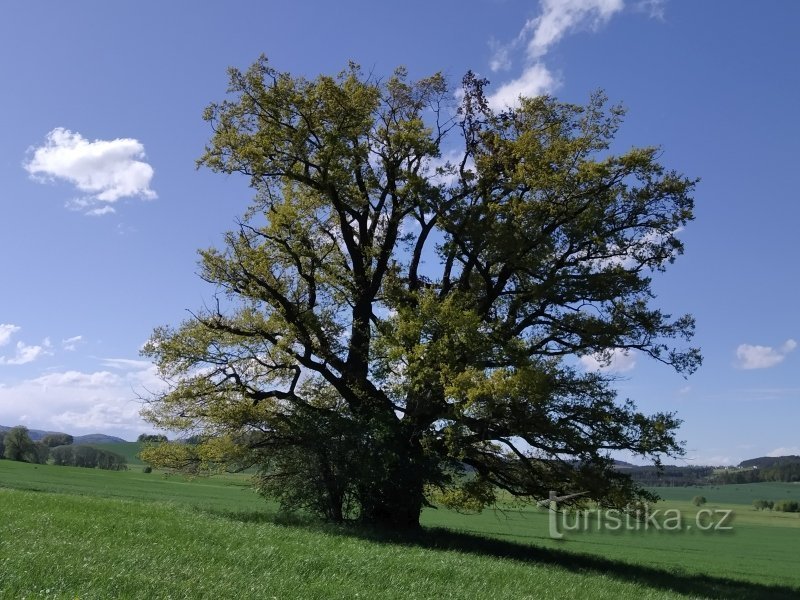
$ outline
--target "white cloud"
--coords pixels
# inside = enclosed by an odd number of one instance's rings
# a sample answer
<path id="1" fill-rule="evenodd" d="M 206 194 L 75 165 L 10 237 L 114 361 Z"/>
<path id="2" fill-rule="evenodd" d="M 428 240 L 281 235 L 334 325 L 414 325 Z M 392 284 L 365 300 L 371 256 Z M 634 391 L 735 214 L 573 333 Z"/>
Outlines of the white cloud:
<path id="1" fill-rule="evenodd" d="M 558 85 L 557 79 L 543 63 L 538 62 L 526 67 L 521 76 L 504 84 L 487 98 L 490 107 L 494 110 L 500 110 L 518 105 L 520 96 L 533 97 L 549 93 L 555 90 Z"/>
<path id="2" fill-rule="evenodd" d="M 102 207 L 89 210 L 85 213 L 89 216 L 100 216 L 108 214 L 112 214 L 117 211 L 112 207 L 107 205 Z"/>
<path id="3" fill-rule="evenodd" d="M 66 431 L 74 434 L 97 432 L 118 435 L 127 439 L 132 439 L 142 432 L 150 429 L 138 415 L 141 408 L 140 396 L 163 389 L 163 384 L 158 377 L 154 366 L 146 361 L 119 359 L 107 359 L 103 361 L 109 367 L 90 371 L 67 370 L 62 372 L 51 372 L 15 383 L 10 382 L 0 388 L 0 424 L 11 425 L 21 422 L 24 415 L 30 427 L 41 429 Z"/>
<path id="4" fill-rule="evenodd" d="M 511 42 L 504 45 L 492 40 L 490 46 L 492 53 L 489 64 L 491 70 L 495 72 L 509 69 L 511 65 L 510 53 L 522 45 L 526 48 L 524 65 L 521 74 L 513 80 L 504 83 L 495 93 L 490 95 L 488 99 L 490 107 L 496 110 L 516 106 L 520 96 L 536 96 L 551 93 L 560 85 L 560 81 L 545 64 L 544 59 L 551 48 L 570 32 L 584 28 L 598 29 L 624 8 L 624 0 L 540 0 L 541 14 L 527 21 L 517 37 Z"/>
<path id="5" fill-rule="evenodd" d="M 83 339 L 81 335 L 77 335 L 66 339 L 63 339 L 61 343 L 63 349 L 67 351 L 75 351 L 78 345 L 82 343 Z"/>
<path id="6" fill-rule="evenodd" d="M 595 29 L 604 24 L 615 14 L 624 8 L 624 0 L 541 0 L 542 14 L 526 23 L 523 33 L 533 31 L 527 46 L 528 57 L 535 60 L 543 57 L 553 45 L 562 39 L 566 33 L 587 25 Z"/>
<path id="7" fill-rule="evenodd" d="M 40 345 L 29 345 L 21 341 L 17 342 L 14 348 L 16 350 L 12 356 L 0 355 L 0 365 L 20 365 L 29 363 L 46 354 L 50 354 L 51 343 L 49 338 L 45 338 Z M 0 324 L 0 346 L 4 346 L 8 344 L 15 333 L 21 330 L 21 327 L 9 324 Z"/>
<path id="8" fill-rule="evenodd" d="M 509 53 L 513 46 L 503 45 L 494 40 L 490 40 L 489 44 L 492 54 L 489 64 L 491 71 L 495 72 L 499 71 L 508 70 L 511 66 L 511 61 Z"/>
<path id="9" fill-rule="evenodd" d="M 15 333 L 20 330 L 20 327 L 10 324 L 0 324 L 0 346 L 6 345 L 14 334 Z"/>
<path id="10" fill-rule="evenodd" d="M 788 447 L 780 447 L 773 450 L 766 455 L 772 457 L 786 456 L 793 455 L 800 455 L 800 446 L 792 446 Z"/>
<path id="11" fill-rule="evenodd" d="M 615 349 L 610 352 L 581 356 L 579 360 L 584 369 L 591 371 L 597 371 L 621 373 L 631 371 L 635 366 L 636 362 L 636 358 L 634 354 L 628 351 L 621 349 Z"/>
<path id="12" fill-rule="evenodd" d="M 138 140 L 130 138 L 119 138 L 109 141 L 101 140 L 89 141 L 80 134 L 63 128 L 56 128 L 48 133 L 44 145 L 32 150 L 32 156 L 24 166 L 32 177 L 42 180 L 66 180 L 87 196 L 70 202 L 68 206 L 77 210 L 86 210 L 87 214 L 96 215 L 108 214 L 114 210 L 109 204 L 126 197 L 138 197 L 151 200 L 158 196 L 149 186 L 154 173 L 152 166 L 142 160 L 145 156 L 144 147 Z"/>
<path id="13" fill-rule="evenodd" d="M 72 370 L 63 372 L 50 373 L 31 380 L 32 383 L 40 385 L 45 389 L 49 387 L 60 387 L 69 386 L 82 388 L 86 389 L 119 385 L 121 381 L 119 377 L 107 371 L 103 371 L 88 373 Z"/>
<path id="14" fill-rule="evenodd" d="M 15 365 L 20 365 L 30 363 L 46 353 L 46 346 L 34 345 L 28 345 L 20 341 L 16 345 L 16 351 L 14 356 L 10 357 L 0 356 L 0 364 Z"/>
<path id="15" fill-rule="evenodd" d="M 744 344 L 738 345 L 736 352 L 737 360 L 736 367 L 747 370 L 769 368 L 775 366 L 780 363 L 785 359 L 786 355 L 795 349 L 797 345 L 796 340 L 789 339 L 777 348 L 768 346 Z"/>

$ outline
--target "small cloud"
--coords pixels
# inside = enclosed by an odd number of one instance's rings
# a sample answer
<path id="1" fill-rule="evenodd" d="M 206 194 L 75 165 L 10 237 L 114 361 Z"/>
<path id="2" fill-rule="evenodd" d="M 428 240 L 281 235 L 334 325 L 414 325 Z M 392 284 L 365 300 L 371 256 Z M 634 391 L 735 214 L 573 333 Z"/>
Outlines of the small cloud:
<path id="1" fill-rule="evenodd" d="M 490 107 L 494 110 L 501 110 L 518 106 L 520 97 L 534 97 L 549 93 L 555 90 L 559 84 L 557 79 L 543 63 L 537 62 L 525 68 L 523 72 L 519 77 L 501 85 L 499 89 L 487 98 Z"/>
<path id="2" fill-rule="evenodd" d="M 43 145 L 32 150 L 32 156 L 23 166 L 33 178 L 42 181 L 63 180 L 72 184 L 86 196 L 68 203 L 68 207 L 77 210 L 85 210 L 86 214 L 97 216 L 115 211 L 110 204 L 127 197 L 139 197 L 145 199 L 154 199 L 158 195 L 149 187 L 154 173 L 152 166 L 142 160 L 145 156 L 144 147 L 137 139 L 127 138 L 89 141 L 80 134 L 64 128 L 56 128 L 49 132 Z"/>
<path id="3" fill-rule="evenodd" d="M 634 5 L 635 11 L 646 13 L 651 18 L 659 20 L 664 20 L 665 14 L 665 0 L 641 0 Z"/>
<path id="4" fill-rule="evenodd" d="M 775 366 L 780 363 L 785 359 L 786 355 L 795 349 L 797 345 L 796 340 L 789 339 L 777 348 L 768 346 L 744 344 L 738 345 L 736 352 L 737 360 L 736 367 L 747 370 L 769 368 Z"/>
<path id="5" fill-rule="evenodd" d="M 511 60 L 509 54 L 511 46 L 502 44 L 493 39 L 489 43 L 492 54 L 489 63 L 489 67 L 492 72 L 503 71 L 510 69 L 511 65 Z"/>
<path id="6" fill-rule="evenodd" d="M 85 213 L 89 216 L 102 216 L 108 214 L 112 214 L 116 212 L 114 208 L 106 205 L 100 208 L 96 208 L 88 211 Z"/>
<path id="7" fill-rule="evenodd" d="M 11 365 L 20 365 L 30 363 L 46 353 L 47 344 L 41 345 L 27 345 L 21 341 L 16 343 L 16 351 L 14 356 L 8 358 L 4 356 L 0 356 L 0 364 Z"/>
<path id="8" fill-rule="evenodd" d="M 82 343 L 83 339 L 81 335 L 77 335 L 63 340 L 61 341 L 62 349 L 69 351 L 75 351 L 78 345 Z"/>
<path id="9" fill-rule="evenodd" d="M 685 395 L 687 394 L 691 391 L 692 387 L 688 385 L 680 388 L 677 393 L 680 395 Z"/>
<path id="10" fill-rule="evenodd" d="M 527 47 L 528 56 L 532 59 L 536 60 L 547 54 L 550 48 L 564 37 L 569 32 L 587 26 L 596 29 L 608 22 L 612 16 L 624 8 L 624 0 L 542 0 L 542 14 L 526 23 L 523 33 L 533 32 Z"/>
<path id="11" fill-rule="evenodd" d="M 696 456 L 685 459 L 690 462 L 692 466 L 733 466 L 736 462 L 730 456 L 724 455 L 714 455 L 710 456 Z"/>
<path id="12" fill-rule="evenodd" d="M 792 446 L 788 447 L 780 447 L 773 450 L 766 455 L 772 457 L 786 456 L 793 455 L 800 455 L 800 446 Z"/>
<path id="13" fill-rule="evenodd" d="M 0 324 L 0 347 L 8 344 L 11 338 L 16 332 L 20 330 L 20 327 L 12 324 Z"/>
<path id="14" fill-rule="evenodd" d="M 22 365 L 33 361 L 45 354 L 50 354 L 49 350 L 52 346 L 49 338 L 45 338 L 40 345 L 29 345 L 19 340 L 15 346 L 15 352 L 13 356 L 0 355 L 0 365 Z M 4 346 L 8 344 L 15 333 L 21 330 L 21 327 L 9 324 L 0 324 L 0 346 Z"/>
<path id="15" fill-rule="evenodd" d="M 630 371 L 635 367 L 636 361 L 636 357 L 630 352 L 623 349 L 615 349 L 605 353 L 599 353 L 581 356 L 579 360 L 583 367 L 588 371 L 596 371 L 621 373 Z"/>

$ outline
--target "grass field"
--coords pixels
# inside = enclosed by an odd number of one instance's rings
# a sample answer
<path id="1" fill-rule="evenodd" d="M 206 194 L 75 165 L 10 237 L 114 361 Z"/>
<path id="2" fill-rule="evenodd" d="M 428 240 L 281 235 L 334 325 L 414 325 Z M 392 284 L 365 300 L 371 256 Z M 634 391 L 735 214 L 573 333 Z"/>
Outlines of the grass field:
<path id="1" fill-rule="evenodd" d="M 129 466 L 133 468 L 144 466 L 144 463 L 138 458 L 138 454 L 145 444 L 138 442 L 126 442 L 122 443 L 103 443 L 87 444 L 93 447 L 115 453 L 124 456 Z"/>
<path id="2" fill-rule="evenodd" d="M 706 508 L 734 508 L 734 531 L 726 535 L 697 532 L 570 532 L 565 540 L 552 540 L 547 535 L 548 513 L 540 509 L 492 511 L 470 516 L 434 509 L 423 514 L 424 532 L 392 537 L 357 528 L 325 526 L 301 521 L 289 523 L 247 487 L 246 476 L 190 480 L 139 471 L 113 472 L 0 461 L 0 598 L 615 598 L 800 598 L 800 575 L 796 569 L 800 538 L 800 517 L 753 510 L 747 505 L 755 498 L 778 499 L 800 493 L 800 486 L 765 484 L 659 490 L 667 499 L 662 506 L 682 509 L 690 522 L 696 510 L 689 499 L 700 492 L 710 500 Z"/>

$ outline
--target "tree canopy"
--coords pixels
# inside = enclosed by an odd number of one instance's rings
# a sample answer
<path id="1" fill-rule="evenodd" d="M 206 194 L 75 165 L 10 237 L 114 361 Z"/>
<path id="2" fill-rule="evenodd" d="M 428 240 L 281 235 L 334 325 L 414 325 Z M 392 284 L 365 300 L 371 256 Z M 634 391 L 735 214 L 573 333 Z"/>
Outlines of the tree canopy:
<path id="1" fill-rule="evenodd" d="M 12 428 L 7 431 L 3 439 L 4 455 L 6 459 L 17 461 L 41 463 L 46 462 L 47 458 L 46 448 L 33 442 L 30 437 L 28 428 L 20 425 Z"/>
<path id="2" fill-rule="evenodd" d="M 154 359 L 170 389 L 152 399 L 143 414 L 157 427 L 203 437 L 199 445 L 169 444 L 142 454 L 149 463 L 188 469 L 260 465 L 259 487 L 289 507 L 305 506 L 336 520 L 352 518 L 393 527 L 416 526 L 421 508 L 430 502 L 474 510 L 493 502 L 498 488 L 527 499 L 547 497 L 548 491 L 588 491 L 592 500 L 618 506 L 647 495 L 614 470 L 608 452 L 622 450 L 653 459 L 683 451 L 675 436 L 679 422 L 673 413 L 642 414 L 630 400 L 618 400 L 609 373 L 581 369 L 578 358 L 591 356 L 603 363 L 619 352 L 639 352 L 688 375 L 701 363 L 698 349 L 678 346 L 693 335 L 694 321 L 689 315 L 674 317 L 653 306 L 652 277 L 684 251 L 676 233 L 692 218 L 694 181 L 660 165 L 658 147 L 634 148 L 617 155 L 610 150 L 624 112 L 597 92 L 584 107 L 547 97 L 521 98 L 518 107 L 494 112 L 484 96 L 487 82 L 468 72 L 455 96 L 441 74 L 412 82 L 403 68 L 385 80 L 364 74 L 354 64 L 340 74 L 311 80 L 276 71 L 263 57 L 245 72 L 230 69 L 230 99 L 210 105 L 204 114 L 214 133 L 199 164 L 218 173 L 247 175 L 255 194 L 249 209 L 220 249 L 201 250 L 201 276 L 220 290 L 216 300 L 176 327 L 158 327 L 143 352 Z"/>
<path id="3" fill-rule="evenodd" d="M 73 443 L 74 439 L 72 435 L 64 433 L 53 433 L 45 435 L 42 439 L 42 443 L 51 448 L 64 445 L 69 445 Z"/>

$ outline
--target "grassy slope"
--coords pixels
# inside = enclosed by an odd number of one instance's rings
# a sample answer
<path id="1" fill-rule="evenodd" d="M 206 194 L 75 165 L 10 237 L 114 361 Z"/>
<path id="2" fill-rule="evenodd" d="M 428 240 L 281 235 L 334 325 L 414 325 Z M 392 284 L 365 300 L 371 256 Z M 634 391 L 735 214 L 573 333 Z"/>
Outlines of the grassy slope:
<path id="1" fill-rule="evenodd" d="M 125 457 L 129 466 L 133 468 L 144 466 L 144 463 L 138 458 L 138 454 L 145 445 L 138 442 L 125 442 L 123 443 L 97 443 L 87 444 L 93 447 L 115 453 Z"/>
<path id="2" fill-rule="evenodd" d="M 192 481 L 133 471 L 120 473 L 62 467 L 28 465 L 0 460 L 0 487 L 57 492 L 53 494 L 0 489 L 0 588 L 2 597 L 43 596 L 48 588 L 66 597 L 247 597 L 398 597 L 441 597 L 668 598 L 691 597 L 728 598 L 791 598 L 799 592 L 764 588 L 764 584 L 799 585 L 796 564 L 800 520 L 770 521 L 774 515 L 741 509 L 734 535 L 664 534 L 571 534 L 564 543 L 547 539 L 547 514 L 536 510 L 493 512 L 467 517 L 444 511 L 427 511 L 423 518 L 427 526 L 448 528 L 412 538 L 386 540 L 358 530 L 276 525 L 273 509 L 245 487 L 247 480 L 239 476 Z M 683 499 L 670 500 L 670 505 L 691 510 L 687 500 L 698 492 L 690 488 Z M 177 584 L 164 583 L 164 573 L 174 573 Z M 736 583 L 723 579 L 747 579 L 756 584 Z M 19 544 L 14 540 L 38 540 L 33 544 Z"/>

